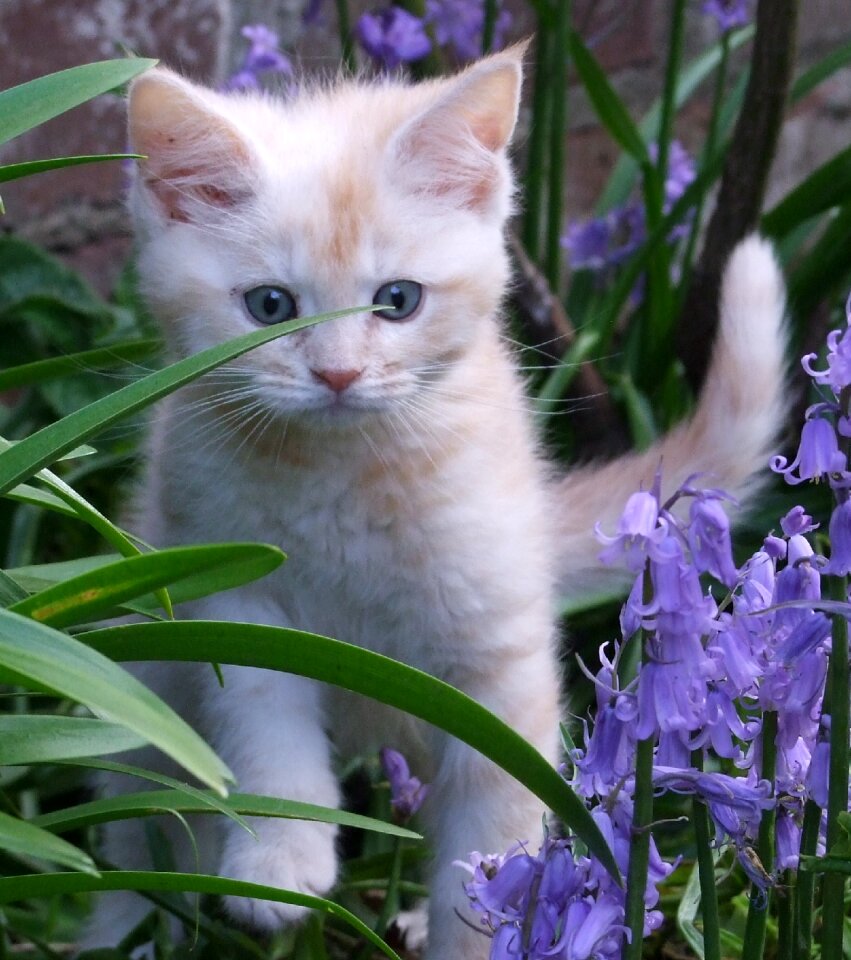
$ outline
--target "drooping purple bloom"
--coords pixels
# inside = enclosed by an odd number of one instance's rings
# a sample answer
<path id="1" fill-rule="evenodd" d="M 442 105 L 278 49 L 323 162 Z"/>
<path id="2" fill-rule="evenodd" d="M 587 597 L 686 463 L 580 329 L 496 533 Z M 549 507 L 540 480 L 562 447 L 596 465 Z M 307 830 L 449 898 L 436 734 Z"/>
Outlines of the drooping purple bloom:
<path id="1" fill-rule="evenodd" d="M 754 786 L 750 784 L 743 778 L 731 777 L 721 773 L 712 773 L 693 770 L 670 769 L 656 766 L 653 773 L 654 787 L 660 790 L 670 790 L 678 793 L 695 794 L 706 803 L 716 828 L 716 841 L 721 844 L 728 837 L 739 845 L 749 838 L 755 838 L 763 811 L 772 808 L 775 803 L 771 784 L 764 779 Z"/>
<path id="2" fill-rule="evenodd" d="M 598 555 L 602 563 L 611 564 L 622 561 L 627 568 L 636 572 L 643 568 L 648 556 L 655 556 L 664 559 L 669 558 L 672 547 L 667 535 L 668 524 L 664 517 L 660 519 L 658 499 L 655 493 L 642 491 L 631 495 L 618 522 L 617 533 L 613 538 L 604 534 L 599 524 L 595 525 L 595 537 L 607 547 Z"/>
<path id="3" fill-rule="evenodd" d="M 813 523 L 812 517 L 806 513 L 803 506 L 795 506 L 779 521 L 784 534 L 788 537 L 805 534 L 814 530 L 821 526 L 817 523 Z"/>
<path id="4" fill-rule="evenodd" d="M 707 572 L 729 587 L 733 587 L 739 575 L 733 562 L 729 518 L 717 499 L 697 498 L 692 501 L 690 512 L 690 521 L 688 531 L 688 540 L 694 562 L 700 572 Z"/>
<path id="5" fill-rule="evenodd" d="M 749 20 L 748 4 L 747 0 L 704 0 L 702 7 L 703 13 L 714 17 L 720 29 L 724 32 L 747 24 Z"/>
<path id="6" fill-rule="evenodd" d="M 831 550 L 829 562 L 825 568 L 825 572 L 838 576 L 845 576 L 851 573 L 851 500 L 845 500 L 834 509 L 829 524 L 829 531 Z"/>
<path id="7" fill-rule="evenodd" d="M 244 57 L 239 70 L 230 77 L 222 89 L 230 91 L 260 89 L 260 77 L 269 73 L 277 73 L 292 79 L 293 69 L 290 60 L 280 49 L 278 35 L 268 27 L 262 24 L 244 26 L 240 34 L 249 41 L 250 46 Z"/>
<path id="8" fill-rule="evenodd" d="M 829 475 L 844 472 L 846 468 L 846 457 L 839 449 L 835 430 L 832 424 L 822 417 L 817 416 L 804 422 L 798 454 L 790 465 L 784 456 L 773 456 L 770 469 L 785 476 L 786 482 L 794 485 L 807 480 L 817 480 Z M 797 475 L 792 472 L 797 469 Z"/>
<path id="9" fill-rule="evenodd" d="M 404 822 L 410 819 L 420 808 L 428 792 L 428 785 L 424 785 L 417 777 L 411 776 L 407 761 L 401 753 L 385 746 L 380 752 L 381 765 L 390 783 L 391 795 L 391 808 L 398 819 Z"/>
<path id="10" fill-rule="evenodd" d="M 404 63 L 416 61 L 427 55 L 431 49 L 431 42 L 425 31 L 424 21 L 400 7 L 392 5 L 372 13 L 364 13 L 358 20 L 355 27 L 355 33 L 364 50 L 384 69 L 392 70 Z"/>
<path id="11" fill-rule="evenodd" d="M 833 330 L 827 337 L 828 354 L 826 370 L 817 370 L 811 365 L 816 358 L 816 354 L 805 355 L 802 359 L 802 366 L 817 384 L 829 386 L 837 399 L 843 389 L 851 384 L 851 295 L 846 303 L 847 326 L 845 330 Z"/>
<path id="12" fill-rule="evenodd" d="M 436 41 L 441 47 L 451 46 L 461 59 L 469 60 L 481 56 L 483 52 L 484 0 L 426 0 L 426 23 L 432 26 Z M 512 19 L 508 10 L 499 10 L 494 27 L 494 36 L 492 50 L 500 49 L 503 45 L 504 34 L 510 29 Z"/>

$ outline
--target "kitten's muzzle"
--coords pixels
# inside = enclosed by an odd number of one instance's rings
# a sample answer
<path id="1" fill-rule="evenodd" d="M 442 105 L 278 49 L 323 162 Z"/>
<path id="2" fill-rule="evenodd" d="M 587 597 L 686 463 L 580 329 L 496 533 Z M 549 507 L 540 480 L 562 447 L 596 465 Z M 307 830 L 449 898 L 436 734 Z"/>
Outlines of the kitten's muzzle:
<path id="1" fill-rule="evenodd" d="M 316 381 L 323 383 L 336 393 L 340 394 L 344 391 L 356 380 L 361 376 L 363 370 L 345 369 L 327 369 L 321 370 L 311 369 L 311 374 Z"/>

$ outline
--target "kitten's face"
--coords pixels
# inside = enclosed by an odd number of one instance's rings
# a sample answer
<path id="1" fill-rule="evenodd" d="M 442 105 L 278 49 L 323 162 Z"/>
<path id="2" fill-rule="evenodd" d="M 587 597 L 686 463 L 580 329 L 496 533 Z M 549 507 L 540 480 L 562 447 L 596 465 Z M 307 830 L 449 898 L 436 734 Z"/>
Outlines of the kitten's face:
<path id="1" fill-rule="evenodd" d="M 388 83 L 311 92 L 288 104 L 246 95 L 224 96 L 194 87 L 172 74 L 158 70 L 137 81 L 131 95 L 131 133 L 135 148 L 148 155 L 134 190 L 134 208 L 142 235 L 140 269 L 144 288 L 178 354 L 193 353 L 268 323 L 376 302 L 387 306 L 379 314 L 358 313 L 294 333 L 250 353 L 237 361 L 238 390 L 284 416 L 303 415 L 326 424 L 400 408 L 440 386 L 475 347 L 483 324 L 492 321 L 508 277 L 501 230 L 510 207 L 511 183 L 504 151 L 515 121 L 519 81 L 518 51 L 488 59 L 453 80 L 411 87 Z"/>

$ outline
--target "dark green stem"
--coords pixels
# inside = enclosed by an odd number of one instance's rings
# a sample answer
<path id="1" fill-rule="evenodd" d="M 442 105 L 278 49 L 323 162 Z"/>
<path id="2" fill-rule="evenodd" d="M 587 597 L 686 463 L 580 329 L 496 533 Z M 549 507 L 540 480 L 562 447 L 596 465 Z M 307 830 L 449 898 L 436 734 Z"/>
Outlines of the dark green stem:
<path id="1" fill-rule="evenodd" d="M 729 60 L 730 44 L 730 31 L 725 31 L 721 40 L 721 56 L 716 74 L 710 120 L 703 152 L 703 160 L 704 164 L 714 157 L 716 149 Z M 702 191 L 695 206 L 687 243 L 682 261 L 682 277 L 675 316 L 680 316 L 686 294 L 688 290 L 692 271 L 695 251 L 708 191 Z"/>
<path id="2" fill-rule="evenodd" d="M 634 805 L 630 856 L 627 877 L 627 888 L 625 912 L 625 923 L 631 934 L 631 940 L 624 948 L 624 960 L 640 960 L 643 946 L 645 911 L 644 901 L 649 862 L 650 828 L 653 817 L 653 799 L 652 776 L 654 741 L 652 737 L 638 742 L 637 749 Z"/>
<path id="3" fill-rule="evenodd" d="M 813 906 L 816 874 L 812 872 L 799 870 L 797 876 L 795 910 L 793 936 L 796 960 L 810 960 L 812 953 Z M 800 856 L 815 856 L 817 849 L 822 810 L 812 799 L 805 803 L 800 848 Z"/>
<path id="4" fill-rule="evenodd" d="M 548 120 L 550 85 L 551 28 L 540 18 L 536 37 L 534 51 L 535 70 L 531 121 L 525 180 L 525 195 L 526 207 L 522 232 L 523 244 L 530 258 L 536 262 L 540 262 L 541 225 L 545 192 L 549 129 Z"/>
<path id="5" fill-rule="evenodd" d="M 627 878 L 625 913 L 625 924 L 630 934 L 629 942 L 624 945 L 623 960 L 641 960 L 644 934 L 645 908 L 644 900 L 648 874 L 651 833 L 650 828 L 653 818 L 653 790 L 652 777 L 655 740 L 652 736 L 637 743 L 632 833 Z M 649 568 L 645 568 L 643 580 L 643 597 L 646 604 L 652 597 L 653 589 Z M 638 634 L 641 645 L 641 662 L 644 667 L 648 661 L 648 654 L 645 631 L 641 629 Z M 643 681 L 639 675 L 639 684 Z"/>
<path id="6" fill-rule="evenodd" d="M 565 171 L 565 131 L 567 88 L 567 52 L 571 21 L 571 0 L 557 0 L 553 37 L 553 50 L 551 58 L 551 82 L 549 132 L 549 156 L 548 209 L 544 271 L 554 295 L 559 296 L 563 252 L 561 247 L 563 194 Z"/>
<path id="7" fill-rule="evenodd" d="M 844 835 L 839 822 L 839 814 L 848 809 L 849 733 L 849 652 L 847 620 L 841 616 L 833 616 L 832 641 L 828 678 L 829 713 L 831 718 L 828 804 L 827 811 L 827 853 Z M 841 873 L 825 873 L 822 882 L 822 960 L 842 960 L 843 930 L 845 915 L 844 900 L 845 878 Z M 830 598 L 844 602 L 848 600 L 848 577 L 831 577 Z M 843 409 L 847 409 L 847 398 L 843 396 Z"/>
<path id="8" fill-rule="evenodd" d="M 780 889 L 777 896 L 778 934 L 777 960 L 793 960 L 794 952 L 793 926 L 794 922 L 794 903 L 796 890 L 793 871 L 785 870 L 782 876 Z"/>
<path id="9" fill-rule="evenodd" d="M 675 105 L 676 90 L 682 56 L 684 29 L 685 0 L 675 0 L 672 6 L 670 36 L 663 94 L 661 103 L 659 128 L 657 139 L 657 169 L 663 184 L 667 171 Z"/>
<path id="10" fill-rule="evenodd" d="M 493 50 L 495 29 L 498 11 L 499 0 L 485 0 L 484 7 L 484 16 L 482 34 L 482 50 L 483 54 L 488 54 Z"/>
<path id="11" fill-rule="evenodd" d="M 343 63 L 347 71 L 351 74 L 357 73 L 357 57 L 351 29 L 348 5 L 348 0 L 336 0 L 337 17 Z"/>
<path id="12" fill-rule="evenodd" d="M 764 894 L 756 883 L 752 884 L 742 952 L 742 957 L 757 960 L 763 957 L 769 903 L 771 894 L 770 886 Z M 777 752 L 776 745 L 778 719 L 776 711 L 766 711 L 763 716 L 762 739 L 762 761 L 760 774 L 761 778 L 767 780 L 773 785 L 775 781 L 776 761 Z M 770 875 L 773 869 L 774 859 L 774 830 L 777 811 L 773 808 L 763 812 L 760 824 L 756 851 L 765 872 Z"/>
<path id="13" fill-rule="evenodd" d="M 373 929 L 379 937 L 384 938 L 388 927 L 392 919 L 399 913 L 400 907 L 399 895 L 403 860 L 403 838 L 395 837 L 391 863 L 385 897 Z M 364 943 L 360 950 L 355 956 L 354 960 L 368 960 L 374 955 L 374 947 L 369 943 Z"/>
<path id="14" fill-rule="evenodd" d="M 720 930 L 714 860 L 712 850 L 712 837 L 709 814 L 706 805 L 695 796 L 692 801 L 692 814 L 694 825 L 699 879 L 701 894 L 701 908 L 703 927 L 704 960 L 721 960 Z M 693 768 L 703 770 L 703 752 L 699 749 L 692 752 L 691 762 Z"/>

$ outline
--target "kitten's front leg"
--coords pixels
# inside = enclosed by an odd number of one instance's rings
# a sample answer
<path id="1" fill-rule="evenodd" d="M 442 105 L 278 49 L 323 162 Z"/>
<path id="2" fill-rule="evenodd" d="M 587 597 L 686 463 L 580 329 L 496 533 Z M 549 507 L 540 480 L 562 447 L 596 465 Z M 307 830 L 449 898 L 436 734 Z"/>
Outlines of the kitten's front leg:
<path id="1" fill-rule="evenodd" d="M 206 669 L 203 696 L 204 725 L 217 752 L 233 771 L 240 792 L 261 794 L 333 807 L 339 806 L 339 787 L 332 769 L 330 742 L 325 732 L 321 685 L 301 677 L 262 669 L 224 666 L 224 688 L 219 687 L 211 669 Z M 234 822 L 224 820 L 220 875 L 322 897 L 333 887 L 337 875 L 336 828 L 330 824 L 290 819 L 250 818 L 256 839 Z M 304 907 L 228 896 L 225 903 L 230 916 L 254 928 L 269 931 L 304 917 Z M 241 610 L 230 607 L 227 618 L 269 623 L 278 618 L 258 610 Z M 222 610 L 204 609 L 204 616 L 221 616 Z"/>
<path id="2" fill-rule="evenodd" d="M 470 876 L 453 861 L 467 861 L 470 853 L 503 854 L 519 841 L 535 855 L 542 840 L 545 807 L 529 790 L 474 750 L 448 737 L 441 751 L 439 769 L 424 809 L 434 848 L 430 895 L 427 960 L 487 960 L 491 947 L 479 915 L 472 911 L 463 886 Z M 555 766 L 559 756 L 557 668 L 548 651 L 516 663 L 503 663 L 500 672 L 471 684 L 456 683 L 505 719 Z"/>

